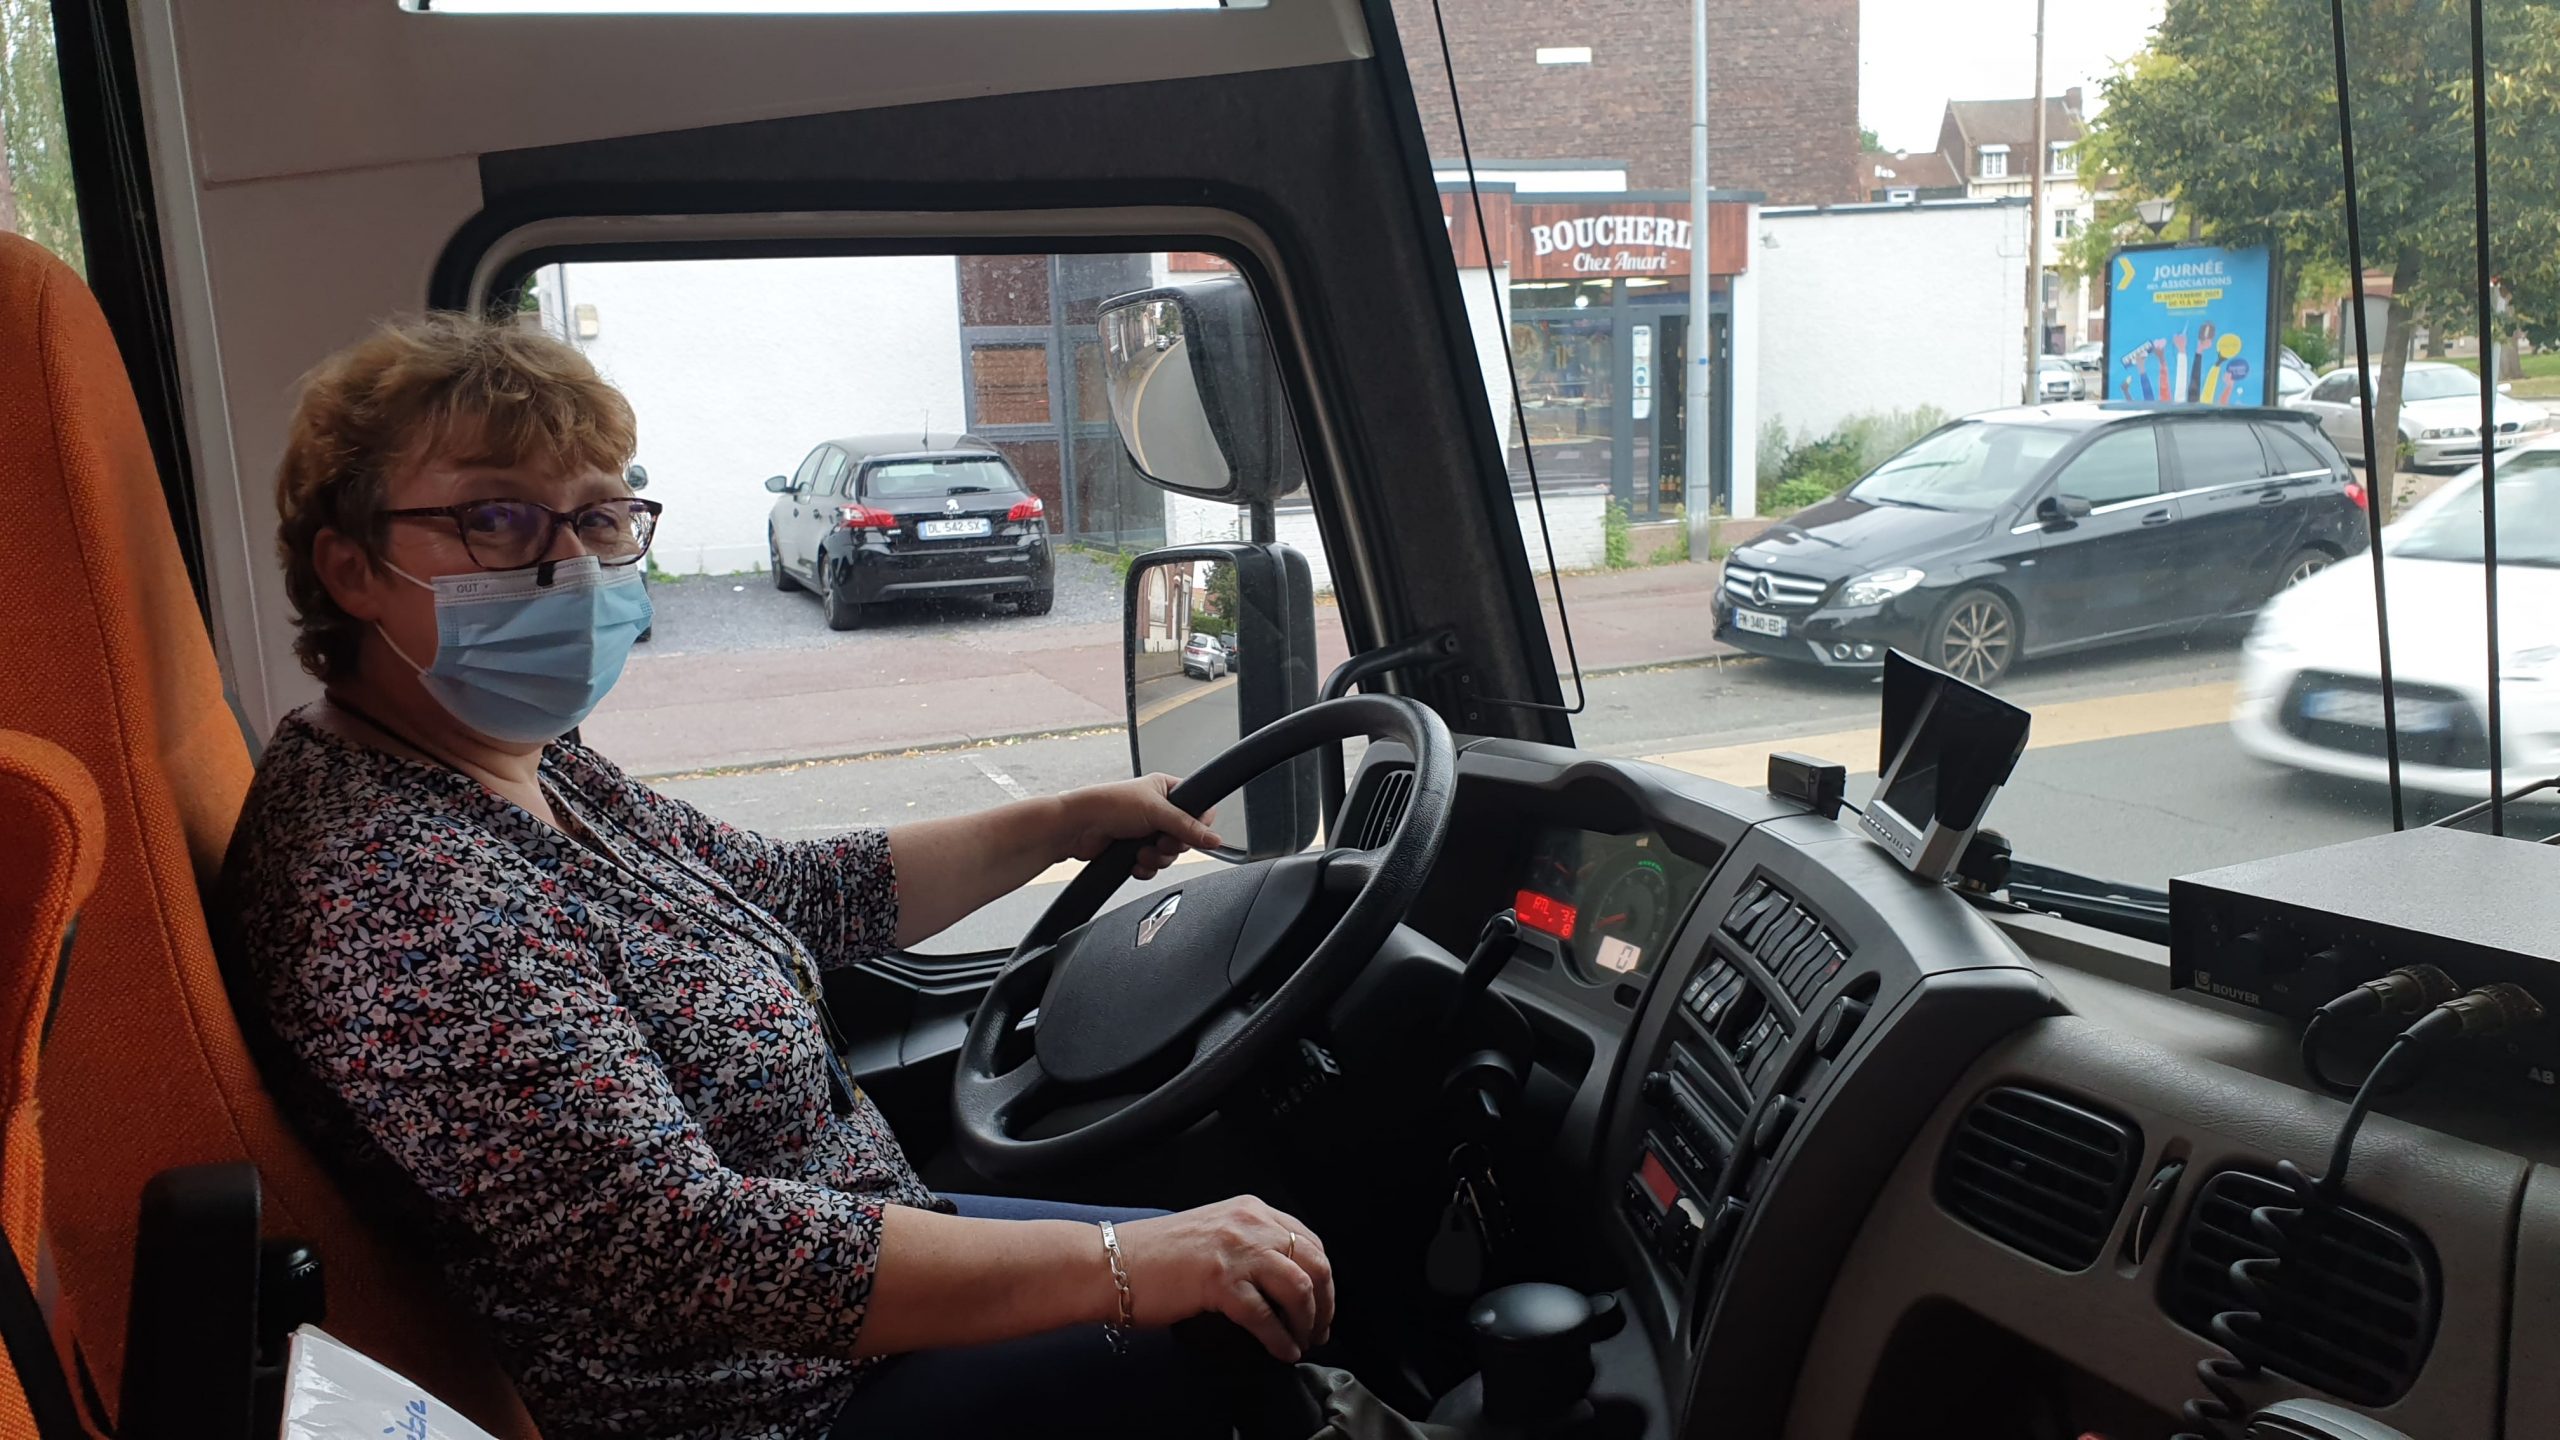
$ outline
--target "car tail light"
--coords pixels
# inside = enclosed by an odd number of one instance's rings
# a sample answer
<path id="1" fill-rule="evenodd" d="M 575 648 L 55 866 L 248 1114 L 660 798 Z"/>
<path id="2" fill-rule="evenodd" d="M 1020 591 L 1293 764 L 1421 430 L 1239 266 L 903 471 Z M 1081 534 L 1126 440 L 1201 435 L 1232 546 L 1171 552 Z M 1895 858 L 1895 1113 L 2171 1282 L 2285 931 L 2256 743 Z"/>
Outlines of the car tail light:
<path id="1" fill-rule="evenodd" d="M 2369 497 L 2365 486 L 2357 480 L 2350 479 L 2345 482 L 2345 493 L 2352 503 L 2360 510 L 2365 509 L 2369 506 Z"/>
<path id="2" fill-rule="evenodd" d="M 1018 502 L 1012 506 L 1005 518 L 1010 522 L 1019 522 L 1043 518 L 1045 510 L 1044 502 L 1036 496 Z"/>
<path id="3" fill-rule="evenodd" d="M 888 511 L 860 505 L 843 505 L 837 511 L 839 528 L 892 530 L 898 527 L 896 517 Z"/>

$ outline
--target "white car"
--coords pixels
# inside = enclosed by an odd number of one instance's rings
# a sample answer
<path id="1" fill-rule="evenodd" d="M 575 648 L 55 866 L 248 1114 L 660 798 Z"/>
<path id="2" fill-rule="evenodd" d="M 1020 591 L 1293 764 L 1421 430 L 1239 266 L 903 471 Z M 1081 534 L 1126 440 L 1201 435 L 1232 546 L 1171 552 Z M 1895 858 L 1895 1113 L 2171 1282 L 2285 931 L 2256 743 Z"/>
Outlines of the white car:
<path id="1" fill-rule="evenodd" d="M 2081 372 L 2062 356 L 2049 354 L 2038 357 L 2038 400 L 2045 402 L 2065 402 L 2082 398 L 2085 384 Z"/>
<path id="2" fill-rule="evenodd" d="M 2385 530 L 2383 547 L 2403 783 L 2412 788 L 2478 800 L 2489 794 L 2481 477 L 2476 467 L 2416 505 Z M 2246 642 L 2232 728 L 2244 751 L 2299 769 L 2377 782 L 2388 779 L 2371 563 L 2362 559 L 2326 568 L 2281 592 L 2261 611 Z M 2498 464 L 2499 609 L 2505 778 L 2510 787 L 2560 773 L 2560 438 L 2521 448 Z"/>
<path id="3" fill-rule="evenodd" d="M 2413 450 L 2417 469 L 2457 468 L 2479 459 L 2480 381 L 2469 369 L 2440 362 L 2412 362 L 2406 367 L 2399 420 L 2400 436 Z M 2343 454 L 2361 465 L 2364 461 L 2362 406 L 2355 368 L 2351 366 L 2330 371 L 2308 390 L 2285 404 L 2319 414 L 2324 431 Z M 2552 422 L 2542 407 L 2501 393 L 2496 402 L 2497 447 L 2503 450 L 2547 432 Z"/>

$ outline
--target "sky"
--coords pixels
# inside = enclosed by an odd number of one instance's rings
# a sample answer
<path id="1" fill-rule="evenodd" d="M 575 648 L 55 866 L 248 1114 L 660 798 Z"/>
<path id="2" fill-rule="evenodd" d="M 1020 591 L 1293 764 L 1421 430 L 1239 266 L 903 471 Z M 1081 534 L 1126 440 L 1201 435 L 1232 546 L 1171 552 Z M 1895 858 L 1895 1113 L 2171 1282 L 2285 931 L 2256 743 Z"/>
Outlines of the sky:
<path id="1" fill-rule="evenodd" d="M 1875 131 L 1888 150 L 1934 149 L 1946 101 L 2022 97 L 2034 91 L 2034 0 L 1860 0 L 1860 123 Z M 2123 59 L 2141 49 L 2166 0 L 2046 0 L 2046 93 L 2058 96 L 2075 83 L 2084 87 L 2094 111 L 2098 82 Z"/>

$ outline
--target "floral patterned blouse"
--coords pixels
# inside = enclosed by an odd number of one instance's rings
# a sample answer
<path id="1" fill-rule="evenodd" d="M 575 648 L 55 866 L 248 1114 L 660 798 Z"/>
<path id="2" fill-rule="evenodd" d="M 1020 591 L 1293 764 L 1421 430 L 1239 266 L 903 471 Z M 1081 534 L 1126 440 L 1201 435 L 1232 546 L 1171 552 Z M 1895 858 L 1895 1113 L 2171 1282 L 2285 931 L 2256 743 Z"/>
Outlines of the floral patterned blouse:
<path id="1" fill-rule="evenodd" d="M 890 947 L 898 910 L 890 849 L 881 829 L 786 844 L 736 830 L 629 779 L 590 749 L 555 743 L 540 768 L 552 800 L 595 844 L 580 843 L 456 772 L 356 745 L 295 713 L 286 718 L 263 758 L 230 858 L 226 889 L 286 1104 L 371 1201 L 419 1232 L 448 1278 L 491 1327 L 547 1440 L 642 1434 L 691 1440 L 779 1440 L 822 1435 L 867 1368 L 849 1357 L 866 1310 L 885 1204 L 948 1209 L 922 1185 L 880 1113 L 834 1064 L 812 995 L 816 972 Z"/>

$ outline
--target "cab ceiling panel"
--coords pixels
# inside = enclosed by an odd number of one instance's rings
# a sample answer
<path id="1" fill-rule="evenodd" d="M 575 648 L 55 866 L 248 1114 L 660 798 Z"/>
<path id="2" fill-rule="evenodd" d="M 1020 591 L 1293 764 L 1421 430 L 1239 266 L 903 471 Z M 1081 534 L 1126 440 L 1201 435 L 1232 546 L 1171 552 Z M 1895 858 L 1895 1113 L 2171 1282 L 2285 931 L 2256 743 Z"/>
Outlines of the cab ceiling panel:
<path id="1" fill-rule="evenodd" d="M 1220 74 L 1365 58 L 1370 46 L 1359 0 L 1274 0 L 1260 9 L 847 17 L 740 15 L 624 16 L 442 15 L 403 12 L 394 0 L 226 0 L 172 6 L 197 173 L 202 184 L 357 168 L 786 116 L 981 96 Z"/>

